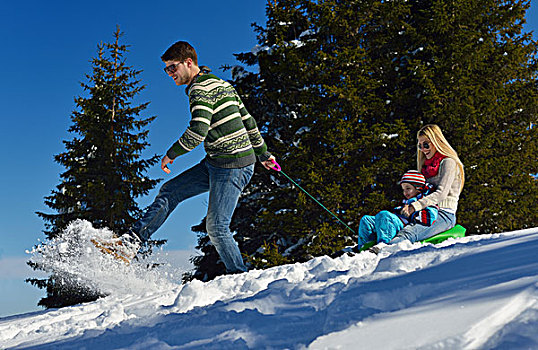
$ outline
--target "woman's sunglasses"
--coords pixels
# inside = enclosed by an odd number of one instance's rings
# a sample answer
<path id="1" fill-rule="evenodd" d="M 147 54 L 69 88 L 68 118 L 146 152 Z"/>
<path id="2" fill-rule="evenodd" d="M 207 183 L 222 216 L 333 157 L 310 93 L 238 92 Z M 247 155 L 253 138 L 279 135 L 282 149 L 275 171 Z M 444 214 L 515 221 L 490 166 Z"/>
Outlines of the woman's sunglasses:
<path id="1" fill-rule="evenodd" d="M 427 142 L 423 142 L 422 144 L 420 143 L 419 142 L 418 147 L 420 150 L 425 149 L 430 149 L 430 144 Z"/>

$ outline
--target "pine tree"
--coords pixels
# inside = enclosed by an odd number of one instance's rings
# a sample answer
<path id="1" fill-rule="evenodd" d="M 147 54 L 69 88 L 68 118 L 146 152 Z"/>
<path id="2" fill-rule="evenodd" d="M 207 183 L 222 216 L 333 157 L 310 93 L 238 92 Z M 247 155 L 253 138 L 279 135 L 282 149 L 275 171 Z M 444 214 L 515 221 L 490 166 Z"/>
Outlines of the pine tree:
<path id="1" fill-rule="evenodd" d="M 303 261 L 315 256 L 330 253 L 356 241 L 355 230 L 362 215 L 371 213 L 391 206 L 397 190 L 396 180 L 404 167 L 396 161 L 402 159 L 405 136 L 409 133 L 387 106 L 388 95 L 379 76 L 379 59 L 368 50 L 374 50 L 361 40 L 377 27 L 375 22 L 379 7 L 375 1 L 351 2 L 332 1 L 314 2 L 297 3 L 281 2 L 268 7 L 268 27 L 260 30 L 260 44 L 268 49 L 238 57 L 243 63 L 258 63 L 261 93 L 268 101 L 277 101 L 268 111 L 258 108 L 261 98 L 257 97 L 246 104 L 253 115 L 267 122 L 267 141 L 272 151 L 279 157 L 283 170 L 345 222 L 352 230 L 340 223 L 285 178 L 274 173 L 269 175 L 257 175 L 265 184 L 265 196 L 244 197 L 238 211 L 239 216 L 245 203 L 258 208 L 256 215 L 249 211 L 238 222 L 238 235 L 248 231 L 246 252 L 258 267 L 271 266 L 280 260 L 275 252 L 279 252 L 292 261 Z M 243 89 L 248 96 L 250 87 Z M 276 117 L 267 120 L 267 115 Z M 294 16 L 302 19 L 290 20 Z"/>
<path id="2" fill-rule="evenodd" d="M 233 67 L 233 84 L 239 92 L 247 108 L 261 126 L 270 151 L 277 156 L 283 170 L 355 230 L 362 216 L 395 206 L 402 197 L 396 182 L 404 171 L 416 168 L 416 131 L 425 124 L 438 123 L 466 166 L 466 183 L 459 203 L 458 220 L 471 233 L 490 233 L 531 226 L 536 224 L 537 163 L 536 112 L 536 60 L 537 44 L 528 33 L 522 33 L 522 26 L 530 1 L 414 0 L 410 1 L 268 0 L 266 27 L 255 26 L 259 44 L 253 51 L 236 55 L 239 61 L 248 66 L 257 66 L 258 72 L 249 72 L 241 67 Z M 240 201 L 232 226 L 245 257 L 254 267 L 267 267 L 287 261 L 295 262 L 331 252 L 355 241 L 356 235 L 338 222 L 281 175 L 258 168 Z M 203 255 L 204 269 L 197 265 L 200 275 L 216 255 Z"/>
<path id="3" fill-rule="evenodd" d="M 46 205 L 57 213 L 52 214 L 40 212 L 36 213 L 46 221 L 46 237 L 51 239 L 57 236 L 75 219 L 85 219 L 97 228 L 108 227 L 119 235 L 124 234 L 140 215 L 140 210 L 134 198 L 147 194 L 159 182 L 148 177 L 144 174 L 149 167 L 157 162 L 159 157 L 155 155 L 147 159 L 143 159 L 141 153 L 148 145 L 147 140 L 148 132 L 146 128 L 156 117 L 140 117 L 150 102 L 133 105 L 133 100 L 144 88 L 138 77 L 141 72 L 127 65 L 125 56 L 128 51 L 128 46 L 119 42 L 122 35 L 118 26 L 114 34 L 114 43 L 99 43 L 96 56 L 92 61 L 93 73 L 85 75 L 89 81 L 80 85 L 90 96 L 75 98 L 76 109 L 71 116 L 72 124 L 68 131 L 77 135 L 72 140 L 64 141 L 66 150 L 53 158 L 67 170 L 60 175 L 62 181 L 45 200 Z M 53 275 L 47 280 L 28 280 L 39 287 L 47 289 L 47 296 L 38 303 L 46 307 L 59 307 L 94 299 L 99 295 L 67 278 Z M 40 269 L 36 264 L 30 264 L 35 268 Z"/>

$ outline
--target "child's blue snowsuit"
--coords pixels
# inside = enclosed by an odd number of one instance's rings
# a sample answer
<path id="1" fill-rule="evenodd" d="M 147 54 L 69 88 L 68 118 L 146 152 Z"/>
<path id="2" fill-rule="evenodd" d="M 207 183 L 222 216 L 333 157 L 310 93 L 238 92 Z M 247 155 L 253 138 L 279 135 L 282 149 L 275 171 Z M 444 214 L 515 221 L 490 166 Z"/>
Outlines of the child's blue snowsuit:
<path id="1" fill-rule="evenodd" d="M 359 248 L 366 243 L 374 240 L 378 243 L 382 242 L 387 243 L 406 225 L 410 222 L 417 222 L 429 226 L 436 221 L 438 213 L 438 206 L 430 206 L 420 211 L 413 213 L 410 217 L 406 217 L 400 214 L 400 210 L 404 207 L 400 206 L 393 209 L 394 212 L 383 210 L 374 216 L 368 215 L 363 216 L 360 221 L 358 236 L 358 246 Z M 403 205 L 408 205 L 420 199 L 425 195 L 429 194 L 429 191 L 407 200 L 403 200 Z"/>
<path id="2" fill-rule="evenodd" d="M 361 218 L 359 227 L 358 238 L 358 244 L 359 248 L 366 243 L 375 239 L 378 243 L 381 242 L 388 243 L 404 226 L 403 222 L 397 215 L 386 210 L 384 210 L 373 216 L 369 215 L 365 215 Z"/>

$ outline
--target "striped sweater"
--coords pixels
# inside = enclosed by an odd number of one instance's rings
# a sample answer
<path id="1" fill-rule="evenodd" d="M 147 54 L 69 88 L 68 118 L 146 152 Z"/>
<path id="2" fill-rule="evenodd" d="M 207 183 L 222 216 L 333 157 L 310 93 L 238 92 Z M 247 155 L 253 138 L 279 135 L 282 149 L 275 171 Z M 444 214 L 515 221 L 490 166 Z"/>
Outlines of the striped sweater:
<path id="1" fill-rule="evenodd" d="M 196 77 L 186 91 L 189 98 L 191 119 L 188 127 L 181 137 L 170 148 L 167 152 L 168 158 L 173 159 L 190 151 L 203 142 L 207 154 L 206 158 L 211 165 L 223 168 L 238 168 L 253 164 L 258 156 L 261 161 L 265 161 L 271 156 L 257 126 L 256 122 L 246 109 L 236 91 L 232 85 L 212 74 L 203 74 Z"/>

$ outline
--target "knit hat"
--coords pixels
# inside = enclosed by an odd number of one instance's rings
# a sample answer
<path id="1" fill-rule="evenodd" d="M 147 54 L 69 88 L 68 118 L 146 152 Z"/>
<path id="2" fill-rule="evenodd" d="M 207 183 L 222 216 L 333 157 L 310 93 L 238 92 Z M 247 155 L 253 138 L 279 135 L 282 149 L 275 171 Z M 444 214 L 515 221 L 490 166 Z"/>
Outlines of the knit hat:
<path id="1" fill-rule="evenodd" d="M 425 187 L 425 178 L 423 174 L 418 171 L 414 170 L 408 170 L 402 177 L 398 184 L 405 183 L 409 183 L 420 189 Z"/>

